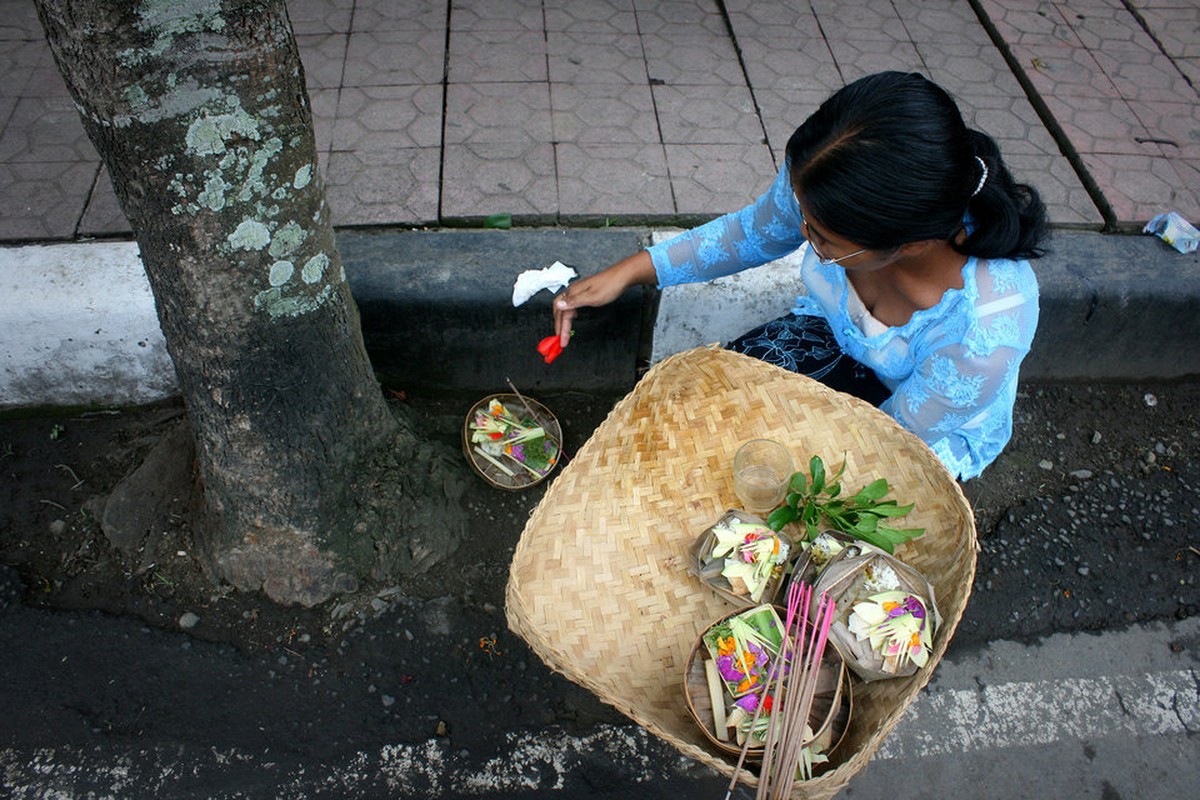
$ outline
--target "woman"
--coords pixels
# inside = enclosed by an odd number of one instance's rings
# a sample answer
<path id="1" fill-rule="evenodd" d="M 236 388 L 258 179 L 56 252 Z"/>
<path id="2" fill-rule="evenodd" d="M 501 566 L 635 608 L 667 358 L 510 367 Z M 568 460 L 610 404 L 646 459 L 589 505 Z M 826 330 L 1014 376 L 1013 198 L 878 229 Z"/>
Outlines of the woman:
<path id="1" fill-rule="evenodd" d="M 671 285 L 708 280 L 772 261 L 807 244 L 800 267 L 807 295 L 800 295 L 791 314 L 742 336 L 729 347 L 824 381 L 835 388 L 868 399 L 926 441 L 952 473 L 963 480 L 980 474 L 1010 440 L 1019 364 L 1030 348 L 1038 316 L 1036 280 L 1027 259 L 1038 257 L 1045 226 L 1044 207 L 1034 188 L 1014 182 L 992 138 L 966 127 L 954 102 L 944 90 L 920 75 L 889 72 L 863 77 L 832 95 L 789 139 L 784 167 L 767 192 L 754 203 L 641 252 L 569 287 L 554 302 L 556 329 L 565 348 L 577 308 L 605 305 L 633 284 Z"/>

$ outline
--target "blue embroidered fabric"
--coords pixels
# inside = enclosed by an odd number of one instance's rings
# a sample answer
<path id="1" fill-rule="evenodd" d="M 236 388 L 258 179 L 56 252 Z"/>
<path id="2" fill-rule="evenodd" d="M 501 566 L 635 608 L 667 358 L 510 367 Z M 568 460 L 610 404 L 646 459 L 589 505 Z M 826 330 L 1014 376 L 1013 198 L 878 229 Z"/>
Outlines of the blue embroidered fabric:
<path id="1" fill-rule="evenodd" d="M 980 474 L 999 454 L 1011 438 L 1019 365 L 1029 350 L 1038 321 L 1038 286 L 1028 260 L 969 258 L 962 271 L 963 288 L 948 290 L 934 307 L 917 311 L 906 324 L 869 336 L 853 320 L 849 306 L 851 289 L 844 270 L 836 265 L 823 266 L 807 246 L 801 259 L 800 274 L 807 293 L 798 296 L 793 314 L 824 317 L 844 352 L 871 368 L 892 393 L 880 407 L 930 446 L 954 476 L 965 480 Z M 661 287 L 713 279 L 771 262 L 803 246 L 800 209 L 793 193 L 786 163 L 768 190 L 753 203 L 648 249 Z"/>

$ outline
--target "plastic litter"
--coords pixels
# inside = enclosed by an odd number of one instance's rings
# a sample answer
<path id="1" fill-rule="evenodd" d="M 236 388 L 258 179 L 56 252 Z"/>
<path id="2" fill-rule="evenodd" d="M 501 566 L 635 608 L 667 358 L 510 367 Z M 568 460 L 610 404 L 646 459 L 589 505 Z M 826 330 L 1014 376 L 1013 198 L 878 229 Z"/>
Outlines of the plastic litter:
<path id="1" fill-rule="evenodd" d="M 1185 254 L 1195 252 L 1200 246 L 1200 231 L 1177 212 L 1171 211 L 1154 216 L 1143 229 L 1144 233 L 1154 234 L 1178 251 Z"/>
<path id="2" fill-rule="evenodd" d="M 527 270 L 521 273 L 514 284 L 512 302 L 514 307 L 519 306 L 535 294 L 543 289 L 554 292 L 568 285 L 569 281 L 577 276 L 576 270 L 556 260 L 551 266 L 540 270 Z"/>

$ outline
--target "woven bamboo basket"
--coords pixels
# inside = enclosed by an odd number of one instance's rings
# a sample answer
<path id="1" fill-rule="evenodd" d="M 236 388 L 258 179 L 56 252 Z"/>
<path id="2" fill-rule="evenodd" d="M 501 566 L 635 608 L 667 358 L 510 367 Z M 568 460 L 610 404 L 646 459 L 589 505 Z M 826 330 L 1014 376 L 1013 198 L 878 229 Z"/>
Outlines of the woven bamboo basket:
<path id="1" fill-rule="evenodd" d="M 683 352 L 658 363 L 614 409 L 551 486 L 531 516 L 514 554 L 506 596 L 507 623 L 549 666 L 582 685 L 685 754 L 731 777 L 737 760 L 707 742 L 682 702 L 680 682 L 694 643 L 711 620 L 728 613 L 727 603 L 690 573 L 687 552 L 696 534 L 736 503 L 730 464 L 743 441 L 766 436 L 787 443 L 800 464 L 819 453 L 828 461 L 847 455 L 846 490 L 855 491 L 876 477 L 886 477 L 896 497 L 917 504 L 905 523 L 927 529 L 925 535 L 899 547 L 896 555 L 923 573 L 935 587 L 943 617 L 928 667 L 909 677 L 855 686 L 853 717 L 826 773 L 795 785 L 793 798 L 832 798 L 866 764 L 930 678 L 959 622 L 968 599 L 975 568 L 976 540 L 972 511 L 957 484 L 926 445 L 870 405 L 798 375 L 730 351 L 709 347 Z M 755 786 L 757 778 L 751 773 L 742 782 Z"/>

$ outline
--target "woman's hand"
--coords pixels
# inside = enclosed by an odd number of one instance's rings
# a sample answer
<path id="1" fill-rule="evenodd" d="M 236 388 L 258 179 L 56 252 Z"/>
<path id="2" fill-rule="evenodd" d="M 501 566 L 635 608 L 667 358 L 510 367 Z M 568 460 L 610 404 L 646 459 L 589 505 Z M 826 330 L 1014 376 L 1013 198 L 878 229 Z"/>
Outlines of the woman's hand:
<path id="1" fill-rule="evenodd" d="M 574 282 L 554 299 L 553 306 L 556 332 L 563 347 L 568 346 L 571 333 L 572 323 L 578 308 L 603 306 L 617 299 L 628 287 L 638 284 L 655 284 L 658 280 L 649 255 L 645 250 L 640 252 L 596 274 Z"/>

